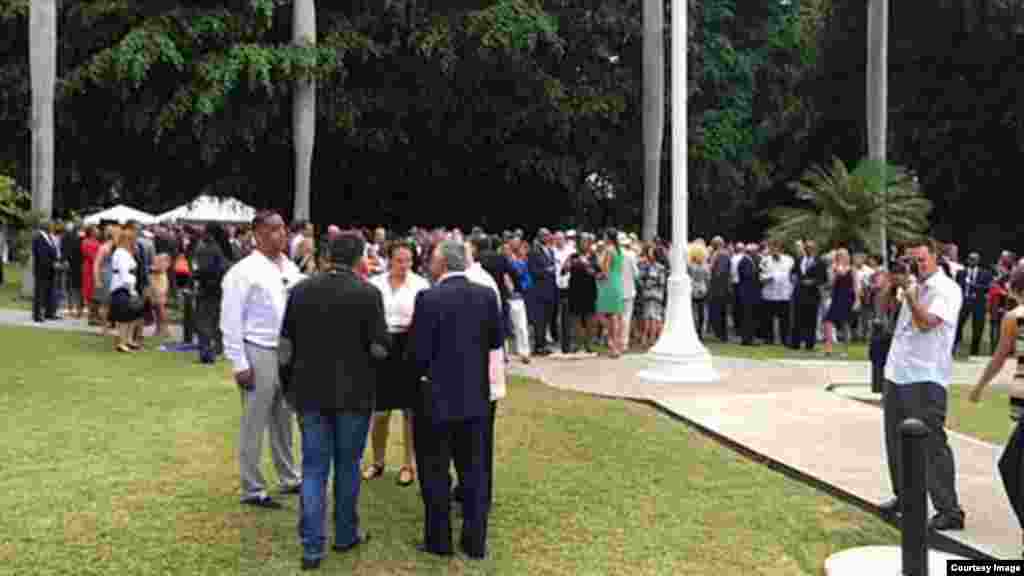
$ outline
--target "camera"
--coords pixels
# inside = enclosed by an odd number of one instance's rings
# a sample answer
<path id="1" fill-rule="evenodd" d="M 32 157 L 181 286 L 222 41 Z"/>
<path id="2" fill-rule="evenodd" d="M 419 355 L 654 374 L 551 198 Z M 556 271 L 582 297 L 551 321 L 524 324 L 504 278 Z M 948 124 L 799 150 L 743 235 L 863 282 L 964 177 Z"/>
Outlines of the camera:
<path id="1" fill-rule="evenodd" d="M 892 268 L 892 274 L 915 276 L 915 277 L 919 275 L 919 266 L 917 260 L 912 257 L 902 257 L 895 262 Z"/>

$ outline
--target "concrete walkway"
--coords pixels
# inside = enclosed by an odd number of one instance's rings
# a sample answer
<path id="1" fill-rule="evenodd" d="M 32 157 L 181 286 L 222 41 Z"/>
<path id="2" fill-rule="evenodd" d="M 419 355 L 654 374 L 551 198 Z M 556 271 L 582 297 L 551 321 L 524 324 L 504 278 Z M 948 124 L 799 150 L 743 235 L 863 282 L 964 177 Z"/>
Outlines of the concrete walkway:
<path id="1" fill-rule="evenodd" d="M 711 384 L 666 385 L 642 383 L 636 374 L 649 364 L 644 356 L 626 356 L 619 359 L 534 359 L 528 366 L 513 362 L 513 372 L 542 380 L 553 387 L 601 395 L 649 401 L 708 432 L 854 500 L 874 507 L 892 495 L 885 461 L 881 409 L 825 390 L 830 383 L 867 382 L 867 365 L 837 366 L 838 362 L 803 362 L 769 361 L 716 357 L 713 363 L 723 379 Z M 951 432 L 950 439 L 956 462 L 959 496 L 967 514 L 965 531 L 942 533 L 956 544 L 988 556 L 1009 559 L 1021 557 L 1021 532 L 1005 495 L 995 464 L 1003 448 Z"/>
<path id="2" fill-rule="evenodd" d="M 64 317 L 59 320 L 51 320 L 41 323 L 35 323 L 32 319 L 30 311 L 14 309 L 0 308 L 0 326 L 18 326 L 52 330 L 90 333 L 98 335 L 102 334 L 102 329 L 94 326 L 89 326 L 86 319 L 76 319 L 72 317 Z M 180 341 L 182 337 L 182 330 L 180 324 L 170 324 L 169 329 L 173 340 Z M 153 329 L 147 327 L 145 335 L 150 335 Z"/>
<path id="3" fill-rule="evenodd" d="M 646 357 L 630 355 L 618 359 L 598 358 L 534 358 L 529 366 L 513 361 L 511 372 L 539 379 L 552 387 L 612 397 L 649 401 L 699 428 L 861 503 L 877 505 L 891 495 L 884 453 L 881 412 L 877 407 L 825 390 L 828 385 L 869 382 L 869 365 L 861 362 L 765 360 L 717 357 L 713 361 L 722 378 L 717 383 L 676 385 L 642 383 L 636 375 L 649 364 Z M 943 533 L 954 542 L 985 555 L 998 558 L 1021 558 L 1021 531 L 1012 512 L 997 474 L 996 463 L 1003 448 L 952 432 L 948 435 L 955 455 L 960 499 L 967 514 L 966 531 Z M 69 319 L 33 324 L 29 311 L 0 309 L 0 324 L 97 333 L 100 329 L 88 326 L 84 320 Z M 973 383 L 984 366 L 981 362 L 957 364 L 956 382 Z M 174 326 L 174 338 L 180 340 L 180 327 Z"/>

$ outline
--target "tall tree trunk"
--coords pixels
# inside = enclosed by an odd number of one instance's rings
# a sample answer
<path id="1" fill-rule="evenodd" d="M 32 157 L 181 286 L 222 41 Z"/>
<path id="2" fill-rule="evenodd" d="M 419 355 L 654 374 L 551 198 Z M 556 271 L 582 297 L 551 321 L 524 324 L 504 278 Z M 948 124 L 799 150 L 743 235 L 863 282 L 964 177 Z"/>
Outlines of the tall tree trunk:
<path id="1" fill-rule="evenodd" d="M 31 117 L 32 146 L 31 157 L 31 178 L 32 210 L 40 213 L 47 219 L 52 218 L 53 206 L 54 159 L 54 91 L 56 75 L 57 44 L 56 40 L 57 26 L 58 0 L 31 0 L 29 10 L 30 73 L 32 102 Z M 32 274 L 33 266 L 31 257 L 23 275 L 22 296 L 29 298 L 32 294 L 34 279 Z"/>
<path id="2" fill-rule="evenodd" d="M 643 131 L 644 153 L 644 208 L 642 222 L 642 238 L 646 241 L 653 240 L 658 233 L 660 186 L 660 173 L 664 131 L 665 94 L 664 81 L 665 66 L 664 61 L 664 13 L 665 9 L 664 0 L 645 0 L 643 7 Z"/>
<path id="3" fill-rule="evenodd" d="M 294 87 L 293 110 L 293 129 L 295 164 L 295 190 L 293 220 L 310 220 L 310 199 L 311 171 L 314 147 L 316 114 L 315 109 L 316 84 L 314 78 L 297 78 Z M 297 43 L 301 41 L 316 42 L 316 17 L 314 0 L 295 0 L 293 7 L 293 41 Z"/>
<path id="4" fill-rule="evenodd" d="M 30 70 L 32 89 L 32 209 L 41 213 L 48 218 L 52 217 L 54 169 L 54 91 L 56 71 L 57 41 L 57 0 L 32 0 L 30 6 L 29 30 L 30 40 Z"/>

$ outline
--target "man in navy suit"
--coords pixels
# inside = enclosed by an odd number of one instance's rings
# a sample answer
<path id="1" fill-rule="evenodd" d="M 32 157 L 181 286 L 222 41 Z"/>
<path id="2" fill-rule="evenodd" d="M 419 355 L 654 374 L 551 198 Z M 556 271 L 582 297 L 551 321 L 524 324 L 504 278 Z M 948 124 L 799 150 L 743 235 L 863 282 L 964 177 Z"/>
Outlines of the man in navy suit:
<path id="1" fill-rule="evenodd" d="M 418 371 L 424 376 L 421 382 L 421 396 L 414 420 L 415 449 L 422 496 L 425 508 L 425 536 L 420 551 L 445 556 L 453 554 L 450 514 L 451 507 L 449 465 L 453 458 L 463 494 L 463 526 L 459 546 L 470 558 L 485 557 L 489 506 L 486 437 L 490 413 L 489 351 L 502 346 L 501 320 L 497 298 L 491 289 L 470 282 L 465 275 L 467 263 L 465 244 L 448 240 L 435 247 L 431 260 L 431 271 L 438 283 L 416 296 L 412 339 Z"/>
<path id="2" fill-rule="evenodd" d="M 964 326 L 968 317 L 972 317 L 972 338 L 970 355 L 977 357 L 980 353 L 980 344 L 985 323 L 987 295 L 993 280 L 993 274 L 980 266 L 980 255 L 975 252 L 968 256 L 967 266 L 958 272 L 955 279 L 961 289 L 963 297 L 963 304 L 959 315 L 954 350 L 959 350 Z"/>
<path id="3" fill-rule="evenodd" d="M 755 261 L 752 253 L 754 245 L 750 245 L 741 257 L 738 267 L 739 282 L 737 286 L 738 301 L 742 309 L 740 333 L 742 338 L 742 346 L 753 346 L 757 320 L 761 317 L 756 313 L 758 306 L 758 302 L 760 298 L 760 287 L 758 283 L 759 273 L 759 266 Z"/>
<path id="4" fill-rule="evenodd" d="M 56 319 L 56 302 L 54 297 L 55 267 L 59 257 L 57 246 L 49 224 L 44 222 L 40 226 L 32 241 L 32 248 L 34 287 L 32 315 L 35 322 L 43 322 L 45 312 L 45 319 Z"/>
<path id="5" fill-rule="evenodd" d="M 528 257 L 527 264 L 530 275 L 533 279 L 533 285 L 527 293 L 527 310 L 534 329 L 534 355 L 543 356 L 550 354 L 547 344 L 547 334 L 550 328 L 553 337 L 558 340 L 557 327 L 554 321 L 554 315 L 558 299 L 558 291 L 556 277 L 556 261 L 552 245 L 552 235 L 547 229 L 541 228 Z"/>

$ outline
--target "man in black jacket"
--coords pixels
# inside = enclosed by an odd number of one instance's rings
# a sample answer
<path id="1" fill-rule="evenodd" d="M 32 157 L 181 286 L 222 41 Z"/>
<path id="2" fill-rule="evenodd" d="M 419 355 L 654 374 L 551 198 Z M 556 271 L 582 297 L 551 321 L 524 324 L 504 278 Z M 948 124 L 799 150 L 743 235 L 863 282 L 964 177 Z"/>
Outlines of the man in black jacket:
<path id="1" fill-rule="evenodd" d="M 32 240 L 33 273 L 34 287 L 32 315 L 35 322 L 42 322 L 46 319 L 56 319 L 56 310 L 54 294 L 54 287 L 56 272 L 56 267 L 59 256 L 58 249 L 49 222 L 43 222 L 39 227 Z"/>
<path id="2" fill-rule="evenodd" d="M 358 498 L 361 481 L 358 465 L 364 451 L 375 402 L 377 362 L 386 357 L 390 343 L 385 320 L 382 295 L 376 288 L 360 279 L 355 271 L 364 257 L 365 240 L 353 234 L 341 234 L 330 243 L 330 255 L 334 266 L 331 271 L 304 280 L 293 289 L 284 314 L 281 336 L 282 389 L 289 403 L 300 415 L 302 434 L 303 480 L 301 490 L 300 532 L 303 548 L 302 569 L 317 569 L 324 555 L 325 536 L 326 489 L 333 458 L 334 462 L 335 551 L 345 552 L 368 540 L 368 534 L 359 532 Z"/>
<path id="3" fill-rule="evenodd" d="M 721 341 L 728 342 L 728 331 L 727 312 L 731 297 L 731 255 L 725 247 L 724 239 L 720 237 L 714 237 L 711 243 L 712 252 L 711 261 L 711 278 L 709 294 L 709 319 L 713 333 Z"/>
<path id="4" fill-rule="evenodd" d="M 414 419 L 417 466 L 425 509 L 424 543 L 419 550 L 448 557 L 453 553 L 450 513 L 451 504 L 449 466 L 453 458 L 463 495 L 463 524 L 459 547 L 471 558 L 485 557 L 491 480 L 488 470 L 488 430 L 491 412 L 489 367 L 490 351 L 501 347 L 502 334 L 497 296 L 491 289 L 471 282 L 465 275 L 467 264 L 465 244 L 455 241 L 444 241 L 435 249 L 431 268 L 437 284 L 416 296 L 412 341 L 414 346 L 417 370 L 426 377 L 421 390 L 421 402 Z"/>
<path id="5" fill-rule="evenodd" d="M 814 349 L 816 341 L 817 319 L 818 310 L 821 299 L 821 287 L 827 283 L 827 270 L 825 264 L 818 255 L 815 241 L 808 241 L 804 243 L 805 254 L 796 264 L 797 279 L 794 333 L 791 347 L 798 350 L 802 344 L 808 351 Z"/>
<path id="6" fill-rule="evenodd" d="M 972 320 L 972 337 L 970 354 L 977 357 L 980 353 L 980 344 L 985 324 L 987 296 L 993 280 L 993 274 L 980 266 L 980 255 L 975 252 L 968 256 L 967 266 L 956 274 L 955 280 L 960 287 L 963 295 L 963 304 L 960 311 L 956 335 L 954 350 L 959 350 L 959 346 L 962 339 L 963 329 L 969 316 Z"/>
<path id="7" fill-rule="evenodd" d="M 558 339 L 557 328 L 554 324 L 554 314 L 558 298 L 558 290 L 556 280 L 556 262 L 553 250 L 551 233 L 546 228 L 541 228 L 528 256 L 527 266 L 534 283 L 527 293 L 527 310 L 530 317 L 530 322 L 534 329 L 534 355 L 543 356 L 550 354 L 547 341 L 547 336 L 549 329 L 556 340 Z"/>
<path id="8" fill-rule="evenodd" d="M 197 291 L 195 317 L 194 321 L 199 343 L 199 362 L 205 364 L 213 364 L 222 348 L 222 340 L 219 328 L 220 322 L 220 304 L 222 296 L 222 281 L 230 265 L 229 256 L 230 248 L 225 229 L 216 223 L 206 226 L 206 235 L 196 250 L 194 276 L 197 282 Z"/>

